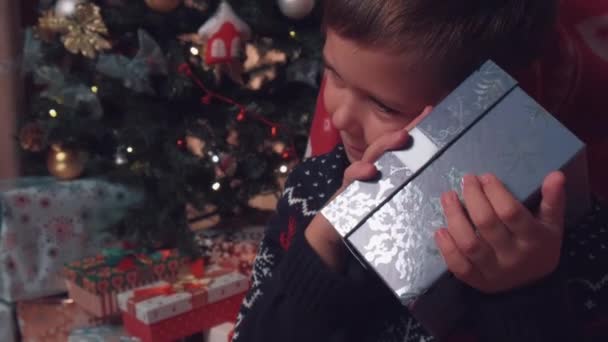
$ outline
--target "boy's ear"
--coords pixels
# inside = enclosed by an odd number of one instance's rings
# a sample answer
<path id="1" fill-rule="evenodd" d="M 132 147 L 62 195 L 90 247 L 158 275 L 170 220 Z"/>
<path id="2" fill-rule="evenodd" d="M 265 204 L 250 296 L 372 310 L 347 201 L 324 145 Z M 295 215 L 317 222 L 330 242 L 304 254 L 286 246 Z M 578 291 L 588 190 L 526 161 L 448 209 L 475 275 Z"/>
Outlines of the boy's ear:
<path id="1" fill-rule="evenodd" d="M 429 105 L 424 108 L 424 109 L 417 117 L 406 126 L 406 129 L 409 131 L 419 124 L 427 115 L 431 113 L 434 108 L 434 106 Z"/>

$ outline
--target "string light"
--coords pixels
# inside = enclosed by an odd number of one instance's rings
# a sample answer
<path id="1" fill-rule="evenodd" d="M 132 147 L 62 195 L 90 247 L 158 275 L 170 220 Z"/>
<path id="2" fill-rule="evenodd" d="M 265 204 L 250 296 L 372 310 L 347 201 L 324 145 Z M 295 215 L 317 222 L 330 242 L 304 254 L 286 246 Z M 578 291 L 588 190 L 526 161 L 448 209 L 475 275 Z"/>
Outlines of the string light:
<path id="1" fill-rule="evenodd" d="M 213 155 L 212 158 L 212 162 L 217 163 L 219 163 L 220 159 L 218 155 Z"/>
<path id="2" fill-rule="evenodd" d="M 116 154 L 115 159 L 115 164 L 118 165 L 123 165 L 127 163 L 127 160 L 125 156 L 121 154 Z"/>
<path id="3" fill-rule="evenodd" d="M 199 49 L 193 46 L 193 47 L 190 48 L 190 53 L 195 56 L 199 55 L 200 52 Z"/>
<path id="4" fill-rule="evenodd" d="M 92 93 L 93 93 L 97 94 L 99 89 L 98 88 L 98 87 L 94 85 L 94 86 L 91 87 L 91 89 Z"/>
<path id="5" fill-rule="evenodd" d="M 55 118 L 58 116 L 58 112 L 54 109 L 50 109 L 49 112 L 50 117 Z"/>
<path id="6" fill-rule="evenodd" d="M 204 93 L 204 95 L 201 99 L 202 103 L 210 102 L 211 99 L 215 99 L 237 107 L 239 111 L 236 117 L 236 122 L 241 122 L 248 118 L 260 122 L 269 127 L 272 135 L 274 138 L 278 134 L 279 126 L 283 133 L 289 136 L 290 134 L 288 129 L 277 123 L 269 120 L 262 116 L 255 113 L 246 112 L 245 106 L 229 98 L 217 93 L 210 91 L 203 83 L 200 79 L 196 77 L 192 71 L 191 66 L 187 63 L 181 63 L 178 68 L 178 72 L 190 78 Z M 282 153 L 282 157 L 285 159 L 297 158 L 292 151 L 295 151 L 295 147 L 293 141 L 291 141 L 289 150 Z M 292 38 L 296 38 L 296 30 L 291 30 L 290 34 Z M 208 155 L 213 157 L 213 152 Z"/>
<path id="7" fill-rule="evenodd" d="M 56 152 L 55 158 L 58 162 L 62 162 L 65 161 L 67 156 L 65 152 L 58 152 L 57 154 Z"/>
<path id="8" fill-rule="evenodd" d="M 212 184 L 212 188 L 214 191 L 218 191 L 220 189 L 221 185 L 219 182 L 216 182 Z"/>
<path id="9" fill-rule="evenodd" d="M 128 146 L 126 150 L 128 153 L 133 153 L 134 151 L 133 147 L 129 146 Z"/>

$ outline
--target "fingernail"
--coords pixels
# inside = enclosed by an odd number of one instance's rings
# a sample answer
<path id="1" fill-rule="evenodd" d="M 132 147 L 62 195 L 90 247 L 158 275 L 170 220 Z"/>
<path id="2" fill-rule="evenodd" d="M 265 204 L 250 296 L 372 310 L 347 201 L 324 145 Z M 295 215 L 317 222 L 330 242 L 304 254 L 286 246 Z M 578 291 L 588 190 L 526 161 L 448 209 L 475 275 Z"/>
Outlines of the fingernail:
<path id="1" fill-rule="evenodd" d="M 435 235 L 438 240 L 445 241 L 447 240 L 447 232 L 445 228 L 439 228 L 435 233 Z"/>
<path id="2" fill-rule="evenodd" d="M 489 174 L 485 174 L 478 177 L 478 178 L 481 183 L 485 185 L 489 184 L 491 181 L 492 176 Z"/>

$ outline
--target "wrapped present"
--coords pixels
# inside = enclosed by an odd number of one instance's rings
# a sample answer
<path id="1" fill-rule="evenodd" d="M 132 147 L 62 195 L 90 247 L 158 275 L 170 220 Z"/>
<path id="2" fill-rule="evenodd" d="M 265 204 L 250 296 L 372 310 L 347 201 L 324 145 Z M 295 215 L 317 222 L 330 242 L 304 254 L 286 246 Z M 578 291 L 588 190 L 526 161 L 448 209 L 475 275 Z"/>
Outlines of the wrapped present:
<path id="1" fill-rule="evenodd" d="M 139 196 L 124 187 L 97 180 L 81 180 L 70 182 L 59 182 L 50 178 L 24 178 L 0 182 L 0 298 L 10 302 L 40 298 L 65 292 L 66 288 L 61 275 L 62 268 L 65 263 L 98 253 L 102 248 L 111 245 L 112 239 L 105 229 L 120 220 L 125 214 L 128 208 L 139 200 Z"/>
<path id="2" fill-rule="evenodd" d="M 0 302 L 0 341 L 12 342 L 16 342 L 16 322 L 14 316 L 13 309 L 11 305 L 6 303 Z"/>
<path id="3" fill-rule="evenodd" d="M 204 342 L 231 342 L 233 335 L 234 331 L 235 323 L 231 322 L 227 322 L 212 328 L 206 332 L 205 331 L 204 338 Z"/>
<path id="4" fill-rule="evenodd" d="M 176 280 L 181 265 L 188 259 L 175 250 L 161 250 L 150 253 L 139 253 L 133 250 L 116 248 L 117 249 L 106 249 L 99 255 L 72 262 L 66 265 L 64 269 L 67 286 L 70 296 L 87 311 L 98 317 L 108 317 L 120 315 L 116 295 L 120 292 L 159 280 Z"/>
<path id="5" fill-rule="evenodd" d="M 42 299 L 21 302 L 17 303 L 17 312 L 18 322 L 23 342 L 47 342 L 66 341 L 71 331 L 74 329 L 98 325 L 103 323 L 101 320 L 88 313 L 76 304 L 72 299 L 61 296 L 55 296 Z"/>
<path id="6" fill-rule="evenodd" d="M 253 263 L 260 243 L 264 235 L 264 226 L 253 226 L 240 229 L 210 229 L 197 232 L 195 236 L 195 240 L 200 249 L 202 255 L 207 264 L 215 264 L 230 268 L 237 268 L 242 273 L 250 275 L 253 267 Z"/>
<path id="7" fill-rule="evenodd" d="M 354 255 L 376 272 L 402 302 L 409 305 L 419 320 L 436 335 L 444 335 L 458 319 L 464 304 L 456 304 L 464 288 L 454 278 L 446 275 L 447 267 L 433 239 L 436 230 L 446 226 L 440 199 L 442 193 L 454 189 L 462 199 L 462 179 L 465 174 L 493 173 L 500 179 L 516 198 L 534 210 L 540 201 L 540 186 L 548 172 L 560 169 L 565 172 L 568 179 L 566 190 L 568 195 L 567 214 L 568 221 L 574 221 L 588 210 L 590 200 L 584 144 L 524 92 L 509 75 L 491 62 L 487 62 L 448 96 L 410 132 L 413 141 L 407 149 L 386 152 L 376 163 L 381 175 L 380 180 L 369 182 L 355 182 L 322 209 L 322 213 L 345 240 Z"/>
<path id="8" fill-rule="evenodd" d="M 209 271 L 204 278 L 186 277 L 174 284 L 166 282 L 159 282 L 142 287 L 119 294 L 119 305 L 123 313 L 123 321 L 128 332 L 144 341 L 171 341 L 205 331 L 224 322 L 234 321 L 245 293 L 249 287 L 248 277 L 231 270 Z"/>
<path id="9" fill-rule="evenodd" d="M 123 327 L 118 325 L 103 325 L 94 327 L 80 328 L 71 331 L 68 338 L 67 342 L 138 342 L 139 338 L 128 336 Z"/>

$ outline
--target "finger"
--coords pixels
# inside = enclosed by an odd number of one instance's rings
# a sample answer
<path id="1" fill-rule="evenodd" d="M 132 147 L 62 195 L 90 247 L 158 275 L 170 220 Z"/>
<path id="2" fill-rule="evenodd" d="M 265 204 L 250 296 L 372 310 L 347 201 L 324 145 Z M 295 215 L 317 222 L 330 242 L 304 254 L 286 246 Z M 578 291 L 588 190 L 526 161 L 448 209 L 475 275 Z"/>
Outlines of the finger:
<path id="1" fill-rule="evenodd" d="M 377 175 L 378 171 L 375 166 L 371 163 L 360 161 L 356 161 L 347 168 L 344 173 L 343 186 L 346 186 L 353 182 L 357 180 L 362 181 L 369 180 L 373 178 Z"/>
<path id="2" fill-rule="evenodd" d="M 435 234 L 435 239 L 438 247 L 448 268 L 457 278 L 470 285 L 477 288 L 483 283 L 483 277 L 479 271 L 474 266 L 467 257 L 462 254 L 456 245 L 454 240 L 446 228 L 440 228 Z"/>
<path id="3" fill-rule="evenodd" d="M 390 150 L 397 149 L 406 145 L 406 144 L 410 138 L 407 130 L 405 128 L 400 130 L 386 135 L 381 137 L 372 143 L 365 151 L 361 159 L 364 162 L 373 163 L 379 159 L 381 155 Z"/>
<path id="4" fill-rule="evenodd" d="M 565 186 L 566 179 L 564 173 L 557 171 L 549 174 L 545 179 L 541 188 L 541 192 L 542 198 L 537 216 L 540 221 L 544 223 L 548 227 L 555 229 L 562 230 L 564 223 L 564 218 L 566 201 Z"/>
<path id="5" fill-rule="evenodd" d="M 467 216 L 455 192 L 451 191 L 442 195 L 442 204 L 448 224 L 448 230 L 456 246 L 462 254 L 481 270 L 489 270 L 495 265 L 492 248 L 482 238 L 477 236 L 472 225 Z"/>
<path id="6" fill-rule="evenodd" d="M 511 233 L 516 234 L 513 238 L 530 235 L 538 233 L 527 228 L 531 226 L 530 222 L 535 219 L 532 215 L 508 190 L 497 177 L 491 174 L 485 174 L 479 177 L 484 192 L 498 218 Z"/>
<path id="7" fill-rule="evenodd" d="M 469 217 L 481 236 L 491 247 L 497 254 L 509 250 L 512 246 L 513 242 L 511 234 L 498 217 L 488 199 L 483 191 L 481 184 L 475 175 L 466 175 L 463 179 L 463 194 L 465 205 L 468 210 Z"/>
<path id="8" fill-rule="evenodd" d="M 380 138 L 371 144 L 366 150 L 361 160 L 373 163 L 379 159 L 381 155 L 387 151 L 402 148 L 407 144 L 410 138 L 407 132 L 413 128 L 431 112 L 433 108 L 432 106 L 426 106 L 422 112 L 402 130 L 389 134 Z"/>

